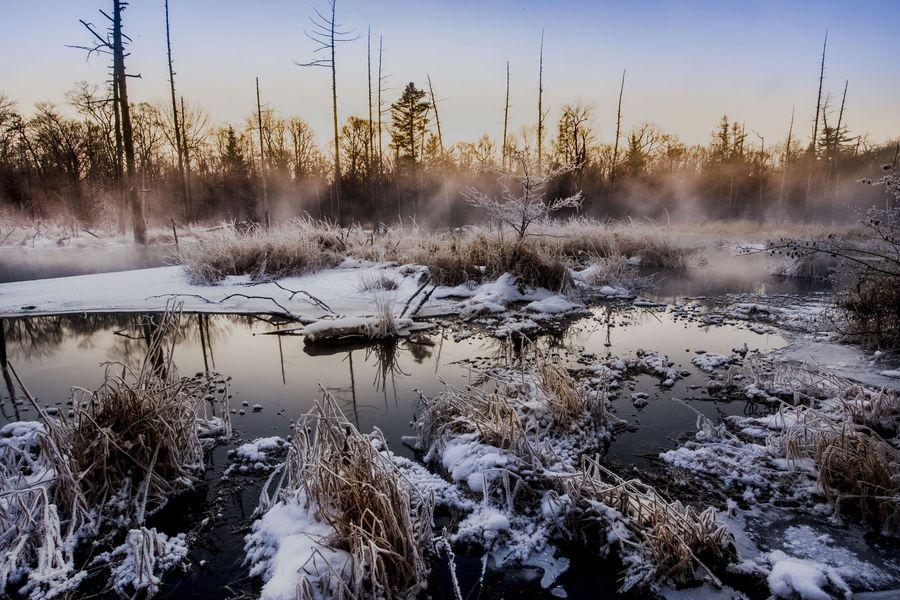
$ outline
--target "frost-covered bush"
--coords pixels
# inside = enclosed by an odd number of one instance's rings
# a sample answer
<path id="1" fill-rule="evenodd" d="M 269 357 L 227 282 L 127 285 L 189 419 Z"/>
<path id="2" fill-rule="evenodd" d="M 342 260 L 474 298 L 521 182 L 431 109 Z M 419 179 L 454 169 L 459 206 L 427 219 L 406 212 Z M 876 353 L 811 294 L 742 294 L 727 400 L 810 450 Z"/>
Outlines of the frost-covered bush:
<path id="1" fill-rule="evenodd" d="M 773 253 L 785 255 L 793 260 L 797 269 L 826 262 L 834 263 L 833 278 L 845 293 L 838 301 L 842 316 L 837 328 L 850 339 L 885 349 L 900 348 L 900 207 L 896 206 L 900 198 L 900 182 L 895 165 L 884 165 L 886 175 L 877 181 L 863 181 L 867 183 L 884 185 L 889 198 L 894 198 L 894 206 L 887 202 L 884 208 L 872 208 L 860 214 L 857 228 L 842 235 L 832 233 L 811 239 L 785 238 L 769 247 Z"/>

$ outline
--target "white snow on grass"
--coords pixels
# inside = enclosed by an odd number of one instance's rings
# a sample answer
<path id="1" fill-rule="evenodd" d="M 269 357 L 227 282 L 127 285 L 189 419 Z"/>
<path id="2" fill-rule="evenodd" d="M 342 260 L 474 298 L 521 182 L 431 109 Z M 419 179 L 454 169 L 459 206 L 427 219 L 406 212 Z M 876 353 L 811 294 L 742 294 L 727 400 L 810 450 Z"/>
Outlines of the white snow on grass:
<path id="1" fill-rule="evenodd" d="M 519 463 L 518 459 L 513 455 L 498 448 L 477 441 L 477 434 L 469 433 L 450 438 L 445 444 L 440 452 L 440 460 L 443 467 L 449 474 L 453 482 L 465 482 L 471 491 L 480 492 L 484 491 L 485 483 L 485 471 L 489 472 L 493 469 L 504 468 Z M 429 455 L 439 449 L 433 448 Z M 430 460 L 431 456 L 426 456 L 426 462 Z"/>
<path id="2" fill-rule="evenodd" d="M 183 533 L 171 538 L 155 529 L 140 528 L 129 530 L 124 542 L 113 550 L 98 557 L 98 562 L 109 562 L 112 579 L 112 587 L 124 596 L 139 597 L 152 597 L 158 593 L 162 576 L 170 570 L 183 564 L 188 552 L 186 537 Z"/>
<path id="3" fill-rule="evenodd" d="M 305 495 L 301 494 L 295 498 L 274 504 L 258 519 L 253 523 L 251 533 L 246 537 L 245 548 L 251 576 L 261 576 L 264 581 L 260 596 L 261 600 L 293 600 L 296 596 L 297 585 L 303 579 L 315 583 L 333 574 L 343 574 L 350 566 L 350 556 L 347 552 L 330 547 L 328 541 L 337 538 L 337 532 L 333 527 L 314 518 L 314 508 L 311 502 L 306 500 Z"/>
<path id="4" fill-rule="evenodd" d="M 402 304 L 418 290 L 424 267 L 346 261 L 337 267 L 305 275 L 264 282 L 253 282 L 249 276 L 231 276 L 214 285 L 197 285 L 189 283 L 180 266 L 175 266 L 0 284 L 0 316 L 34 315 L 83 312 L 128 312 L 161 311 L 176 298 L 187 312 L 232 313 L 269 313 L 286 314 L 309 325 L 304 332 L 311 340 L 343 333 L 379 337 L 379 308 L 377 294 L 360 289 L 359 281 L 371 278 L 389 278 L 398 285 L 392 294 L 398 304 Z M 517 303 L 528 303 L 526 310 L 539 316 L 571 312 L 583 307 L 545 289 L 535 289 L 522 285 L 514 275 L 506 273 L 494 281 L 478 285 L 437 288 L 421 308 L 424 314 L 458 314 L 468 321 L 482 315 L 507 312 Z M 414 323 L 407 316 L 396 320 L 400 336 L 414 330 Z"/>

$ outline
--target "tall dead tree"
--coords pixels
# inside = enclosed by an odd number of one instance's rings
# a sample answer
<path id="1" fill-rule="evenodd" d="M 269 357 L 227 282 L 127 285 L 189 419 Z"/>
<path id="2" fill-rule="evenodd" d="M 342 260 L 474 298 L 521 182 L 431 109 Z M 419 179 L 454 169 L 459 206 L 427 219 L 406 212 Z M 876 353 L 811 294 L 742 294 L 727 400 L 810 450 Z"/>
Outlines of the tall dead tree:
<path id="1" fill-rule="evenodd" d="M 542 153 L 544 126 L 543 127 L 544 116 L 542 102 L 542 97 L 543 87 L 542 83 L 543 65 L 543 53 L 544 31 L 542 30 L 541 35 L 539 59 L 539 77 L 538 100 L 538 112 L 537 135 L 537 158 L 536 165 L 539 172 L 541 170 L 542 162 Z"/>
<path id="2" fill-rule="evenodd" d="M 832 152 L 836 153 L 838 150 L 842 140 L 843 117 L 845 108 L 849 80 L 845 80 L 845 84 L 843 90 L 838 119 L 836 128 L 832 142 Z"/>
<path id="3" fill-rule="evenodd" d="M 264 218 L 267 229 L 270 225 L 270 211 L 268 197 L 266 172 L 265 152 L 263 130 L 263 124 L 260 95 L 259 79 L 257 76 L 256 81 L 257 115 L 258 119 L 258 131 L 260 155 L 260 163 L 259 167 L 260 171 L 261 187 L 263 199 Z"/>
<path id="4" fill-rule="evenodd" d="M 192 206 L 191 181 L 191 169 L 190 146 L 187 133 L 187 114 L 186 114 L 184 97 L 180 97 L 181 113 L 181 130 L 182 148 L 184 156 L 184 176 L 185 186 L 187 193 L 189 206 Z"/>
<path id="5" fill-rule="evenodd" d="M 839 165 L 841 156 L 840 151 L 844 135 L 843 130 L 844 126 L 843 122 L 843 118 L 846 102 L 849 80 L 845 80 L 836 128 L 833 134 L 833 138 L 831 144 L 832 169 L 834 178 L 834 193 L 832 199 L 832 218 L 834 218 L 835 207 L 838 201 L 840 185 L 840 169 Z"/>
<path id="6" fill-rule="evenodd" d="M 816 148 L 818 136 L 818 127 L 820 119 L 822 100 L 825 61 L 828 33 L 826 29 L 822 50 L 820 65 L 820 74 L 818 84 L 818 88 L 816 108 L 811 143 L 811 152 L 814 158 L 816 154 Z"/>
<path id="7" fill-rule="evenodd" d="M 184 154 L 182 137 L 182 133 L 179 122 L 179 112 L 176 99 L 172 50 L 170 28 L 169 1 L 165 0 L 164 4 L 165 16 L 166 38 L 169 78 L 175 142 L 177 158 L 177 166 L 179 174 L 184 218 L 185 222 L 190 221 L 190 210 L 188 204 L 188 196 L 185 177 L 184 162 Z"/>
<path id="8" fill-rule="evenodd" d="M 133 133 L 127 93 L 127 74 L 125 66 L 125 43 L 132 41 L 122 30 L 122 13 L 128 5 L 127 0 L 113 0 L 113 10 L 111 15 L 102 10 L 99 11 L 110 24 L 105 36 L 101 35 L 93 24 L 81 19 L 79 21 L 93 37 L 93 44 L 88 46 L 72 46 L 87 51 L 89 58 L 93 53 L 110 55 L 112 59 L 112 99 L 113 103 L 116 151 L 116 174 L 118 183 L 119 207 L 119 231 L 124 233 L 126 205 L 123 189 L 127 189 L 128 199 L 132 215 L 132 225 L 135 242 L 142 244 L 146 243 L 146 224 L 140 199 L 138 194 Z"/>
<path id="9" fill-rule="evenodd" d="M 613 154 L 610 169 L 609 180 L 607 190 L 607 200 L 609 200 L 614 182 L 618 163 L 619 142 L 621 133 L 622 104 L 626 71 L 623 69 L 620 85 L 620 89 L 618 97 L 616 127 Z"/>
<path id="10" fill-rule="evenodd" d="M 822 99 L 825 61 L 828 33 L 826 29 L 824 38 L 821 57 L 816 108 L 811 141 L 809 148 L 809 153 L 811 160 L 807 166 L 807 183 L 805 195 L 805 204 L 808 206 L 811 192 L 813 175 L 813 165 L 816 159 L 817 149 L 818 127 L 822 110 Z"/>
<path id="11" fill-rule="evenodd" d="M 795 115 L 795 107 L 792 107 L 792 111 L 783 159 L 782 170 L 782 175 L 779 193 L 778 203 L 779 211 L 783 217 L 784 211 L 784 197 L 787 174 L 790 162 L 791 156 L 792 137 Z"/>
<path id="12" fill-rule="evenodd" d="M 368 96 L 367 101 L 368 111 L 368 137 L 366 151 L 367 149 L 367 169 L 369 178 L 371 178 L 373 169 L 374 157 L 374 132 L 373 115 L 372 92 L 371 32 L 371 27 L 369 27 L 367 33 L 367 74 Z"/>
<path id="13" fill-rule="evenodd" d="M 429 93 L 432 105 L 432 108 L 435 114 L 435 118 L 440 152 L 441 159 L 444 155 L 444 147 L 441 126 L 438 109 L 438 101 L 434 93 L 432 82 L 429 75 L 427 75 L 427 81 L 429 89 Z M 423 135 L 423 143 L 424 141 L 424 133 Z"/>
<path id="14" fill-rule="evenodd" d="M 502 167 L 507 169 L 508 157 L 508 127 L 509 109 L 510 87 L 510 75 L 509 60 L 506 63 L 506 91 L 504 109 L 503 139 L 502 142 Z"/>
<path id="15" fill-rule="evenodd" d="M 305 35 L 318 45 L 314 50 L 315 54 L 324 53 L 325 57 L 305 63 L 294 62 L 299 66 L 308 67 L 323 67 L 331 70 L 333 131 L 334 139 L 334 182 L 333 187 L 339 225 L 343 226 L 343 213 L 341 201 L 341 182 L 340 143 L 338 121 L 336 73 L 336 47 L 338 43 L 354 41 L 360 37 L 351 30 L 343 30 L 336 20 L 336 0 L 330 0 L 330 16 L 323 15 L 317 8 L 313 8 L 315 15 L 309 18 L 313 28 L 304 31 Z"/>
<path id="16" fill-rule="evenodd" d="M 383 87 L 385 76 L 383 72 L 383 38 L 380 34 L 379 39 L 378 67 L 377 112 L 377 127 L 378 147 L 379 175 L 383 176 L 384 165 L 383 154 L 383 132 L 382 117 L 384 113 L 384 109 L 382 97 Z"/>
<path id="17" fill-rule="evenodd" d="M 122 14 L 129 3 L 124 0 L 113 0 L 113 37 L 115 76 L 117 86 L 122 128 L 124 152 L 126 164 L 126 183 L 132 216 L 132 229 L 135 242 L 139 244 L 146 244 L 146 224 L 141 201 L 139 197 L 134 146 L 134 140 L 127 91 L 127 80 L 128 76 L 125 66 L 125 58 L 126 54 L 124 48 L 125 40 L 130 40 L 122 31 Z"/>
<path id="18" fill-rule="evenodd" d="M 115 157 L 115 166 L 116 198 L 118 217 L 118 231 L 120 235 L 125 235 L 127 231 L 127 218 L 123 187 L 124 163 L 124 150 L 121 127 L 121 118 L 118 99 L 118 89 L 114 76 L 111 84 L 112 90 L 114 119 Z"/>

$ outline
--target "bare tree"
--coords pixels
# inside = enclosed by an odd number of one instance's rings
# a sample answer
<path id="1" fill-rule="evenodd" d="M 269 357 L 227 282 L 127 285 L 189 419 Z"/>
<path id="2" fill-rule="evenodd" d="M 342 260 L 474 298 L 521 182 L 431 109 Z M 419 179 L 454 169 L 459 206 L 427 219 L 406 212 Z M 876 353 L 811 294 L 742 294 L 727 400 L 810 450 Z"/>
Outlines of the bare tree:
<path id="1" fill-rule="evenodd" d="M 132 216 L 132 227 L 135 243 L 146 244 L 146 224 L 141 201 L 139 197 L 135 158 L 134 141 L 127 91 L 127 78 L 132 76 L 127 74 L 125 66 L 125 43 L 132 41 L 123 31 L 122 14 L 129 4 L 126 0 L 113 0 L 112 16 L 101 10 L 101 14 L 110 22 L 110 29 L 105 37 L 100 35 L 93 24 L 79 20 L 94 38 L 94 46 L 78 46 L 88 51 L 89 57 L 93 52 L 112 54 L 113 60 L 113 78 L 114 96 L 118 109 L 126 169 L 125 174 L 125 183 L 128 190 L 128 198 Z"/>
<path id="2" fill-rule="evenodd" d="M 811 152 L 814 158 L 816 151 L 816 147 L 818 136 L 818 128 L 820 117 L 822 102 L 823 85 L 825 64 L 825 59 L 828 34 L 826 29 L 822 50 L 820 65 L 820 73 L 818 85 L 817 101 L 811 143 Z"/>
<path id="3" fill-rule="evenodd" d="M 508 126 L 509 108 L 510 86 L 510 76 L 509 61 L 506 62 L 506 91 L 504 109 L 503 142 L 502 140 L 502 165 L 505 169 L 507 165 L 508 149 Z"/>
<path id="4" fill-rule="evenodd" d="M 571 196 L 545 201 L 547 185 L 550 181 L 573 170 L 577 165 L 570 164 L 545 172 L 532 163 L 524 152 L 513 152 L 510 157 L 518 164 L 516 170 L 508 169 L 500 170 L 500 179 L 503 190 L 499 197 L 494 197 L 470 187 L 464 194 L 471 205 L 484 210 L 493 218 L 511 227 L 517 234 L 516 247 L 520 245 L 528 233 L 528 229 L 534 222 L 544 220 L 551 214 L 565 208 L 579 208 L 582 202 L 582 195 L 580 191 Z M 516 192 L 510 189 L 510 182 L 520 191 Z"/>
<path id="5" fill-rule="evenodd" d="M 378 78 L 377 101 L 378 112 L 377 116 L 379 172 L 379 176 L 383 175 L 384 168 L 383 145 L 383 132 L 382 117 L 384 113 L 384 107 L 382 97 L 384 82 L 386 78 L 383 71 L 383 38 L 380 34 L 379 39 L 378 64 Z"/>
<path id="6" fill-rule="evenodd" d="M 317 8 L 313 9 L 315 13 L 310 19 L 313 27 L 309 30 L 304 30 L 305 35 L 317 44 L 314 53 L 324 53 L 325 56 L 306 63 L 294 62 L 299 66 L 310 67 L 324 67 L 330 69 L 332 82 L 332 95 L 334 150 L 334 195 L 337 207 L 338 223 L 343 226 L 343 212 L 341 202 L 341 182 L 340 145 L 338 119 L 336 73 L 336 47 L 338 43 L 354 41 L 360 37 L 351 30 L 343 30 L 336 20 L 336 0 L 328 0 L 331 8 L 330 16 L 323 15 Z"/>
<path id="7" fill-rule="evenodd" d="M 780 212 L 783 212 L 783 204 L 785 188 L 791 156 L 792 137 L 795 115 L 795 108 L 793 106 L 792 111 L 783 158 L 781 183 L 780 185 L 778 201 L 778 208 Z"/>
<path id="8" fill-rule="evenodd" d="M 165 16 L 166 38 L 169 77 L 174 134 L 174 138 L 177 157 L 177 166 L 180 177 L 184 219 L 187 222 L 190 218 L 190 210 L 188 204 L 188 197 L 185 174 L 184 163 L 184 152 L 182 138 L 182 132 L 180 126 L 179 112 L 176 99 L 170 27 L 169 4 L 168 0 L 164 1 Z"/>
<path id="9" fill-rule="evenodd" d="M 436 123 L 441 159 L 444 155 L 444 147 L 441 127 L 438 110 L 438 99 L 435 97 L 430 75 L 427 75 L 427 80 L 432 107 L 435 114 L 435 121 Z"/>
<path id="10" fill-rule="evenodd" d="M 261 106 L 259 82 L 259 78 L 257 76 L 256 81 L 257 115 L 260 153 L 260 171 L 261 187 L 263 198 L 263 203 L 265 223 L 267 228 L 270 226 L 270 214 L 266 174 L 266 168 L 263 127 L 263 120 Z"/>
<path id="11" fill-rule="evenodd" d="M 619 143 L 621 132 L 622 104 L 626 71 L 623 69 L 621 80 L 617 107 L 616 130 L 608 183 L 607 190 L 607 201 L 609 199 L 615 179 L 618 163 L 618 159 Z"/>
<path id="12" fill-rule="evenodd" d="M 368 113 L 368 134 L 367 151 L 368 173 L 370 178 L 373 172 L 374 156 L 374 133 L 372 87 L 371 34 L 371 27 L 369 27 L 367 33 L 367 75 L 368 95 L 367 99 Z"/>
<path id="13" fill-rule="evenodd" d="M 544 116 L 542 103 L 543 83 L 542 85 L 543 65 L 543 53 L 544 31 L 542 30 L 541 35 L 539 59 L 539 77 L 538 100 L 537 146 L 537 170 L 540 171 L 542 166 L 542 154 L 544 127 Z"/>

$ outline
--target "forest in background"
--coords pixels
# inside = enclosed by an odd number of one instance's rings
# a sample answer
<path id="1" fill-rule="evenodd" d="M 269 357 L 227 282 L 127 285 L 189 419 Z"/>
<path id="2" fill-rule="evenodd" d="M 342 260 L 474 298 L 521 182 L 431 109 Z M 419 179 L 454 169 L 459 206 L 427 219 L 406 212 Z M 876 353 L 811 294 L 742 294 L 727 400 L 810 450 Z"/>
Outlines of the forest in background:
<path id="1" fill-rule="evenodd" d="M 106 31 L 82 20 L 90 40 L 81 50 L 110 59 L 110 80 L 102 83 L 79 82 L 67 93 L 67 107 L 43 102 L 25 110 L 0 91 L 0 209 L 9 217 L 34 221 L 56 219 L 126 231 L 130 224 L 139 242 L 148 223 L 193 223 L 219 220 L 268 222 L 307 214 L 339 223 L 390 223 L 408 219 L 435 227 L 456 226 L 485 220 L 466 200 L 466 192 L 473 187 L 502 194 L 507 171 L 522 157 L 546 170 L 572 166 L 550 184 L 549 197 L 584 193 L 578 214 L 599 218 L 645 217 L 665 221 L 678 219 L 828 222 L 845 221 L 861 209 L 890 202 L 880 188 L 860 185 L 860 180 L 877 178 L 885 167 L 898 163 L 898 142 L 872 143 L 868 135 L 853 131 L 845 117 L 848 81 L 834 95 L 823 88 L 827 41 L 822 46 L 818 91 L 811 89 L 809 110 L 793 109 L 784 140 L 769 140 L 758 135 L 750 125 L 726 116 L 711 120 L 709 144 L 688 146 L 656 124 L 646 123 L 624 132 L 620 125 L 627 108 L 627 76 L 623 70 L 616 114 L 601 113 L 590 103 L 572 102 L 551 113 L 543 107 L 543 39 L 535 74 L 535 122 L 514 128 L 509 122 L 509 68 L 505 97 L 498 98 L 496 110 L 503 118 L 503 129 L 469 142 L 445 145 L 440 114 L 441 100 L 429 75 L 424 82 L 408 82 L 399 97 L 387 98 L 381 41 L 366 35 L 369 51 L 368 114 L 340 120 L 335 56 L 341 44 L 359 37 L 338 25 L 334 1 L 323 14 L 315 9 L 308 34 L 318 45 L 312 61 L 298 66 L 329 68 L 334 126 L 330 142 L 324 146 L 301 116 L 286 116 L 266 106 L 257 80 L 257 101 L 243 123 L 213 123 L 201 105 L 177 95 L 168 18 L 166 22 L 171 98 L 163 103 L 134 102 L 128 95 L 128 41 L 123 18 L 127 2 L 113 0 Z M 594 133 L 598 122 L 615 124 L 615 141 L 602 144 Z"/>

